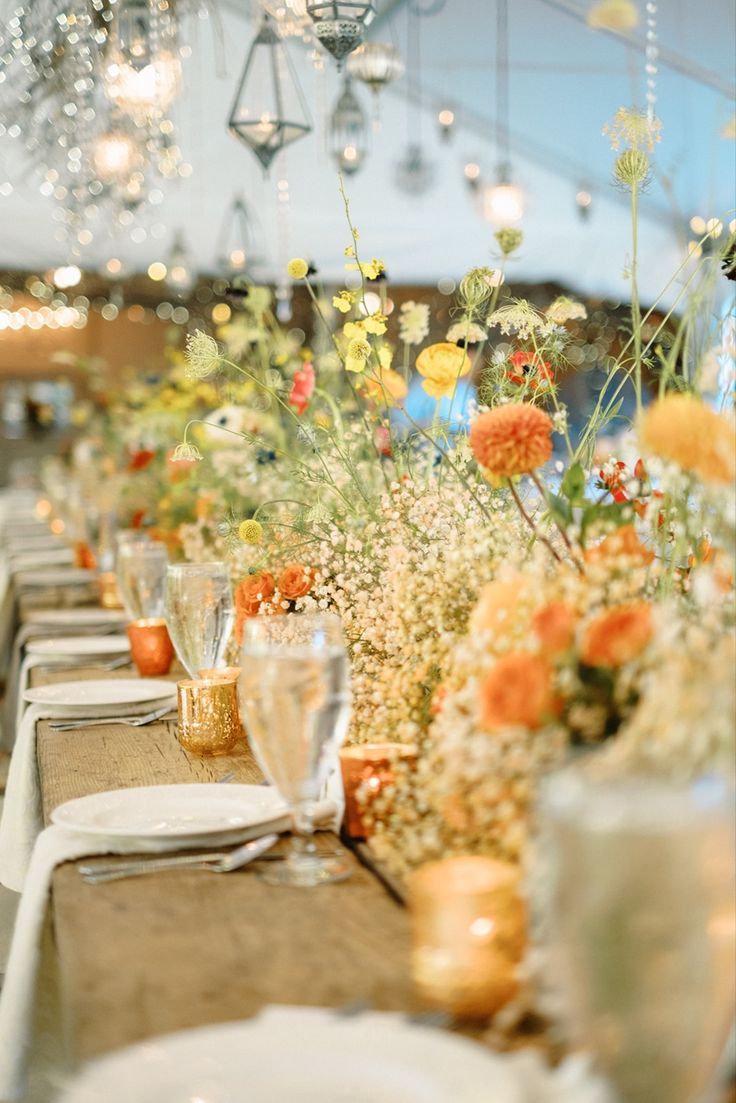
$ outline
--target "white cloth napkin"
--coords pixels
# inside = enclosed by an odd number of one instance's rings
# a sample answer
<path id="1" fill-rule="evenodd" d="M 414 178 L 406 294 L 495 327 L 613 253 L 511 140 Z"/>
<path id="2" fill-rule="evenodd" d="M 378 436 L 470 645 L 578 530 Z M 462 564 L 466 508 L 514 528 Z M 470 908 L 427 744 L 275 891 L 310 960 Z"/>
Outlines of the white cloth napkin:
<path id="1" fill-rule="evenodd" d="M 38 835 L 27 869 L 23 891 L 17 914 L 0 1000 L 0 1100 L 7 1103 L 23 1100 L 35 992 L 40 952 L 40 939 L 52 875 L 56 865 L 91 855 L 164 852 L 182 850 L 181 841 L 176 838 L 158 838 L 145 841 L 128 838 L 95 836 L 52 825 Z M 229 830 L 227 846 L 244 842 L 270 832 L 286 832 L 290 826 L 290 816 L 285 815 L 268 823 L 244 828 L 235 835 Z M 334 809 L 325 803 L 317 807 L 317 819 L 321 826 L 334 818 Z M 209 835 L 201 844 L 205 850 L 217 845 Z"/>

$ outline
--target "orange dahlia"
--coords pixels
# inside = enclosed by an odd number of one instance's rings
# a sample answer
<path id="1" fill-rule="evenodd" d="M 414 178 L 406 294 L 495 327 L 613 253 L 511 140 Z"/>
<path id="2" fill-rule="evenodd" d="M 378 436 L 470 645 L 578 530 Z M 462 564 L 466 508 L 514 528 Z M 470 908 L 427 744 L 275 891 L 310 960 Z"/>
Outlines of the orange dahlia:
<path id="1" fill-rule="evenodd" d="M 656 402 L 643 413 L 639 426 L 639 436 L 646 449 L 705 480 L 731 484 L 736 476 L 736 435 L 733 424 L 728 418 L 715 412 L 692 394 L 669 394 Z"/>
<path id="2" fill-rule="evenodd" d="M 493 477 L 507 477 L 529 473 L 547 462 L 552 454 L 552 421 L 544 411 L 530 404 L 518 403 L 500 406 L 481 414 L 473 423 L 470 433 L 470 446 L 476 460 L 483 469 Z"/>
<path id="3" fill-rule="evenodd" d="M 517 725 L 534 730 L 559 711 L 559 704 L 555 694 L 552 679 L 552 668 L 546 659 L 523 652 L 510 654 L 498 660 L 480 687 L 481 722 L 486 729 L 493 730 L 504 726 Z"/>
<path id="4" fill-rule="evenodd" d="M 594 618 L 587 626 L 580 654 L 582 662 L 590 666 L 616 668 L 637 657 L 649 643 L 653 633 L 652 610 L 647 602 L 633 602 L 606 610 Z"/>

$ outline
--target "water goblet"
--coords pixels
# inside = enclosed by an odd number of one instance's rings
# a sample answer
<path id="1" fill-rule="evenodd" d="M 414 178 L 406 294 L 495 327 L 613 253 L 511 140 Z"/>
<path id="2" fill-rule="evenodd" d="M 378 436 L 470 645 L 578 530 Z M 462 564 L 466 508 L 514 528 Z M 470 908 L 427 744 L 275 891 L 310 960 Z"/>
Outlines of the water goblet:
<path id="1" fill-rule="evenodd" d="M 199 669 L 221 666 L 234 624 L 235 611 L 229 574 L 225 562 L 168 565 L 166 576 L 165 597 L 165 617 L 170 636 L 179 659 L 192 679 L 196 679 Z"/>
<path id="2" fill-rule="evenodd" d="M 566 770 L 550 777 L 542 788 L 539 881 L 545 885 L 546 907 L 540 909 L 548 943 L 549 982 L 561 1001 L 573 1042 L 591 1051 L 624 1103 L 706 1103 L 733 1022 L 735 998 L 734 808 L 732 787 L 718 778 L 705 778 L 689 785 L 644 778 L 597 780 L 581 770 Z"/>
<path id="3" fill-rule="evenodd" d="M 242 672 L 239 684 L 240 707 L 250 745 L 266 778 L 274 785 L 289 806 L 295 827 L 288 859 L 259 875 L 271 884 L 308 887 L 345 879 L 350 871 L 347 861 L 340 855 L 325 857 L 317 855 L 313 840 L 314 813 L 330 771 L 337 768 L 337 751 L 345 736 L 350 712 L 349 662 L 339 617 L 329 614 L 295 614 L 251 618 L 246 624 L 242 653 Z"/>
<path id="4" fill-rule="evenodd" d="M 129 616 L 134 620 L 163 618 L 168 554 L 164 545 L 140 538 L 122 540 L 118 543 L 116 569 L 118 587 Z"/>

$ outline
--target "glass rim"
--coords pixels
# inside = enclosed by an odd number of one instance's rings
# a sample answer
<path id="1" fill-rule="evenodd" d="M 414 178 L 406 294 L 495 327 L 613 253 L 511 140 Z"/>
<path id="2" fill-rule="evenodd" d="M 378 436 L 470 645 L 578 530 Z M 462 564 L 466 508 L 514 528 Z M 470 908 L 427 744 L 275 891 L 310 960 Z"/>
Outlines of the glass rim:
<path id="1" fill-rule="evenodd" d="M 227 564 L 223 561 L 212 561 L 200 563 L 168 563 L 168 573 L 178 572 L 183 573 L 213 573 L 213 569 L 217 569 L 218 572 L 223 572 L 227 573 Z"/>
<path id="2" fill-rule="evenodd" d="M 541 780 L 538 805 L 541 815 L 548 820 L 594 831 L 659 830 L 681 827 L 722 817 L 725 813 L 733 818 L 736 814 L 734 780 L 719 774 L 703 775 L 693 780 L 675 780 L 648 774 L 626 774 L 619 776 L 597 776 L 573 766 L 552 773 Z"/>
<path id="3" fill-rule="evenodd" d="M 332 645 L 336 644 L 345 645 L 345 637 L 341 618 L 337 613 L 321 611 L 304 611 L 271 616 L 251 616 L 245 621 L 241 650 L 244 654 L 250 642 L 257 642 L 274 650 L 285 649 L 304 649 L 313 645 L 309 640 L 282 639 L 274 638 L 276 632 L 283 624 L 284 617 L 309 630 L 310 625 L 337 630 L 335 636 L 327 642 Z"/>
<path id="4" fill-rule="evenodd" d="M 149 541 L 134 541 L 130 540 L 118 545 L 117 554 L 122 555 L 134 551 L 138 554 L 143 554 L 147 555 L 153 553 L 160 556 L 162 553 L 168 558 L 168 552 L 165 546 L 160 543 Z"/>

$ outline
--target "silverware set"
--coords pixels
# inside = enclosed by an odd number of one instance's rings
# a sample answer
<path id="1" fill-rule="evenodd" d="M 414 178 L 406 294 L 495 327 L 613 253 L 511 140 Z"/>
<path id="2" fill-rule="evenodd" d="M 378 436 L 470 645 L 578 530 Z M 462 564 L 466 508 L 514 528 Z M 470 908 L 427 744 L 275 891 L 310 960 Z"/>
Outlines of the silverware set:
<path id="1" fill-rule="evenodd" d="M 166 705 L 143 715 L 134 715 L 115 717 L 101 717 L 63 721 L 51 721 L 49 725 L 50 729 L 56 731 L 63 731 L 101 726 L 112 724 L 123 724 L 135 727 L 140 727 L 164 718 L 173 710 L 171 704 L 167 703 Z M 173 719 L 176 713 L 171 713 Z"/>
<path id="2" fill-rule="evenodd" d="M 92 659 L 88 662 L 80 660 L 66 663 L 51 663 L 41 664 L 34 669 L 44 672 L 56 672 L 76 670 L 86 668 L 104 671 L 112 671 L 133 665 L 129 655 L 123 655 L 107 661 L 101 662 Z"/>
<path id="3" fill-rule="evenodd" d="M 229 873 L 241 868 L 260 857 L 278 841 L 279 835 L 271 833 L 251 841 L 232 851 L 216 853 L 210 852 L 193 855 L 182 855 L 170 857 L 136 859 L 127 863 L 84 865 L 79 866 L 79 871 L 84 881 L 90 884 L 97 884 L 155 872 L 160 872 L 179 869 L 207 871 L 217 873 Z"/>

